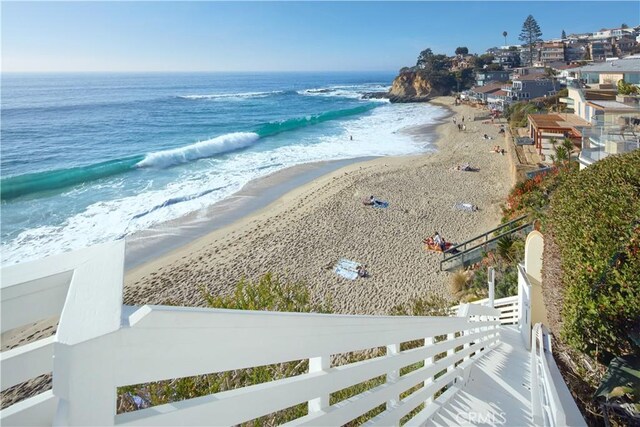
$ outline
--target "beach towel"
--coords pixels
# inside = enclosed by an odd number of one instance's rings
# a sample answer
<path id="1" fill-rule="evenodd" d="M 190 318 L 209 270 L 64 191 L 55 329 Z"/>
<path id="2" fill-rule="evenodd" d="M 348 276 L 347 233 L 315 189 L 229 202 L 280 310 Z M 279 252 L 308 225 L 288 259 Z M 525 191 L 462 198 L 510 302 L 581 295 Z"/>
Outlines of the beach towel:
<path id="1" fill-rule="evenodd" d="M 358 277 L 357 268 L 361 264 L 343 258 L 339 260 L 334 269 L 334 272 L 340 276 L 345 278 L 349 280 L 354 280 Z"/>
<path id="2" fill-rule="evenodd" d="M 465 203 L 459 202 L 454 205 L 455 208 L 459 210 L 468 212 L 472 212 L 477 210 L 477 207 L 474 205 L 469 203 Z"/>
<path id="3" fill-rule="evenodd" d="M 389 203 L 385 201 L 378 201 L 372 205 L 376 208 L 381 208 L 383 209 L 388 207 L 389 205 Z"/>

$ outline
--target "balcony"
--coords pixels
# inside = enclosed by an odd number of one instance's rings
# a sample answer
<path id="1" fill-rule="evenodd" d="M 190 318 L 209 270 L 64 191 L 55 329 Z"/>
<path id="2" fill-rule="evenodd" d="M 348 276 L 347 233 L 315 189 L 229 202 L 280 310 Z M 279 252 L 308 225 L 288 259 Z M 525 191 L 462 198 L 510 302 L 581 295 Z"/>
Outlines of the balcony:
<path id="1" fill-rule="evenodd" d="M 581 168 L 588 166 L 611 155 L 622 154 L 630 152 L 640 148 L 640 136 L 620 126 L 595 126 L 591 129 L 587 129 L 583 130 L 582 147 L 579 158 Z"/>

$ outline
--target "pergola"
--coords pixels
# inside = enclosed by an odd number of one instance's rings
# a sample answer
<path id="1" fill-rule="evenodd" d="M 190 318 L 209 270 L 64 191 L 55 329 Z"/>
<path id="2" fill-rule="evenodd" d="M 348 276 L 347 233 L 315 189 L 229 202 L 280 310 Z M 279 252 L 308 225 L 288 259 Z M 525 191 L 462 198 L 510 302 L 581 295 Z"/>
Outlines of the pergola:
<path id="1" fill-rule="evenodd" d="M 581 140 L 582 134 L 578 128 L 590 126 L 588 122 L 572 114 L 528 114 L 529 134 L 533 141 L 540 155 L 542 152 L 542 141 L 545 137 L 554 138 L 568 138 L 572 140 Z"/>

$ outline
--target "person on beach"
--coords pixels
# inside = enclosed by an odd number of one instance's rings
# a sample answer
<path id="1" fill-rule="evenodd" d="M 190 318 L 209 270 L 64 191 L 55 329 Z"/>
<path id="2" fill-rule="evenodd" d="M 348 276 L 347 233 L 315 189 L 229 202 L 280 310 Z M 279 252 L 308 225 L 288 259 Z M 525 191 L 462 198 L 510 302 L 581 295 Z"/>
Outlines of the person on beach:
<path id="1" fill-rule="evenodd" d="M 364 205 L 371 206 L 383 205 L 384 204 L 383 202 L 378 200 L 372 195 L 371 195 L 369 199 L 364 199 L 363 202 Z"/>
<path id="2" fill-rule="evenodd" d="M 356 269 L 358 277 L 364 278 L 368 276 L 368 272 L 366 270 L 367 265 L 360 266 L 362 265 L 358 265 L 358 266 Z"/>
<path id="3" fill-rule="evenodd" d="M 461 120 L 463 124 L 464 122 L 464 116 L 462 116 L 462 120 Z"/>
<path id="4" fill-rule="evenodd" d="M 354 136 L 350 135 L 350 141 L 353 141 L 353 137 Z"/>
<path id="5" fill-rule="evenodd" d="M 466 131 L 466 126 L 464 123 L 462 126 L 462 131 Z"/>
<path id="6" fill-rule="evenodd" d="M 457 123 L 457 121 L 455 117 L 451 120 L 453 120 L 453 124 L 456 125 Z"/>
<path id="7" fill-rule="evenodd" d="M 443 252 L 445 251 L 446 244 L 445 240 L 441 237 L 437 231 L 434 234 L 433 240 L 435 244 L 436 244 L 440 247 Z"/>

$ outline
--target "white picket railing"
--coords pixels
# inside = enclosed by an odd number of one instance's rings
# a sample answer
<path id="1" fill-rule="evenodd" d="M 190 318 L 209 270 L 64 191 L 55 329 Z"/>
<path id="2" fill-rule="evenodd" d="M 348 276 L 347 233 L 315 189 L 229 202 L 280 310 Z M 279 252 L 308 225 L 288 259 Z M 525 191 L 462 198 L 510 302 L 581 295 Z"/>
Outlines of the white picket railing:
<path id="1" fill-rule="evenodd" d="M 124 251 L 124 241 L 96 246 L 67 254 L 50 257 L 33 263 L 20 264 L 2 269 L 2 280 L 0 296 L 2 333 L 50 318 L 61 318 L 56 337 L 49 337 L 0 353 L 1 387 L 2 391 L 40 375 L 53 372 L 57 341 L 69 339 L 69 335 L 73 336 L 72 340 L 83 340 L 117 329 L 120 325 L 119 313 L 122 300 L 122 290 Z M 58 404 L 58 396 L 49 390 L 0 410 L 0 425 L 50 425 Z"/>
<path id="2" fill-rule="evenodd" d="M 38 261 L 37 266 L 27 264 L 3 268 L 2 299 L 3 332 L 48 317 L 60 315 L 57 336 L 1 353 L 2 390 L 46 372 L 53 372 L 53 389 L 0 411 L 1 425 L 171 425 L 238 424 L 302 403 L 307 404 L 309 414 L 292 422 L 297 425 L 331 425 L 344 424 L 384 403 L 386 410 L 369 421 L 373 426 L 394 424 L 422 404 L 427 403 L 413 420 L 426 421 L 442 401 L 451 397 L 468 376 L 471 365 L 499 342 L 500 311 L 479 305 L 463 305 L 460 317 L 411 317 L 357 316 L 260 312 L 155 306 L 131 307 L 122 305 L 124 243 L 116 242 Z M 116 414 L 116 387 L 307 359 L 310 363 L 306 374 L 122 414 Z M 329 394 L 382 375 L 387 378 L 383 384 L 341 402 L 331 404 Z M 331 366 L 331 355 L 370 349 L 386 346 L 386 355 L 340 366 Z M 401 343 L 416 340 L 425 343 L 416 348 L 401 351 Z M 400 376 L 400 369 L 424 361 L 424 366 Z M 399 396 L 416 385 L 421 387 L 404 397 Z"/>
<path id="3" fill-rule="evenodd" d="M 533 328 L 531 347 L 531 401 L 534 424 L 538 426 L 587 426 L 558 369 L 552 354 L 551 339 L 549 332 L 543 324 L 537 323 Z"/>
<path id="4" fill-rule="evenodd" d="M 518 300 L 517 304 L 519 308 L 519 319 L 518 323 L 523 343 L 528 350 L 530 348 L 532 323 L 531 319 L 532 287 L 527 273 L 523 264 L 518 264 L 518 294 L 517 296 Z"/>
<path id="5" fill-rule="evenodd" d="M 518 301 L 518 296 L 515 295 L 494 300 L 494 308 L 500 312 L 499 318 L 501 325 L 513 325 L 518 323 L 519 316 Z M 477 300 L 470 303 L 471 304 L 478 305 L 489 306 L 489 298 L 484 298 L 486 299 Z M 451 309 L 451 313 L 453 314 L 457 313 L 460 306 L 453 306 Z"/>

